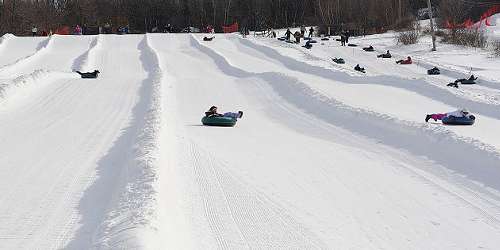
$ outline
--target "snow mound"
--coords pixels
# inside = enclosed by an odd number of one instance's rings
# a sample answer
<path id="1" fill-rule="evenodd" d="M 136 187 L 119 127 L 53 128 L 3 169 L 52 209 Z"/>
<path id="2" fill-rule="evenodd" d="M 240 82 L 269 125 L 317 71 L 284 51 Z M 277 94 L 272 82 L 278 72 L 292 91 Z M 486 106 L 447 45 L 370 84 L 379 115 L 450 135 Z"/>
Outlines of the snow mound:
<path id="1" fill-rule="evenodd" d="M 134 126 L 136 130 L 133 154 L 127 166 L 128 170 L 123 179 L 127 180 L 126 185 L 116 202 L 111 205 L 105 220 L 101 225 L 100 232 L 94 245 L 107 248 L 120 249 L 134 246 L 145 248 L 153 244 L 148 240 L 158 238 L 158 226 L 154 223 L 157 219 L 156 181 L 158 177 L 159 142 L 161 123 L 161 94 L 162 72 L 157 53 L 149 44 L 148 36 L 146 34 L 138 49 L 142 52 L 140 58 L 148 77 L 144 80 L 141 92 L 147 93 L 148 98 L 144 98 L 139 101 L 137 108 L 145 111 L 144 119 Z M 97 42 L 94 47 L 98 47 Z"/>
<path id="2" fill-rule="evenodd" d="M 14 35 L 9 33 L 6 34 L 1 37 L 0 38 L 0 45 L 5 42 L 14 37 Z"/>

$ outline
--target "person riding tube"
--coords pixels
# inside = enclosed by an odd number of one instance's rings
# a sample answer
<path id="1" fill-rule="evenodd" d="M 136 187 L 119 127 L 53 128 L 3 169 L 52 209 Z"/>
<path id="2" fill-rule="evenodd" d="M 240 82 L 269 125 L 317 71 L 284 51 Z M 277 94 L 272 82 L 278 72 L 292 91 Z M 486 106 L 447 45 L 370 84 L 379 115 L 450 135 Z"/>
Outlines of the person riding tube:
<path id="1" fill-rule="evenodd" d="M 475 119 L 474 115 L 470 114 L 468 110 L 464 108 L 453 112 L 445 113 L 427 114 L 425 120 L 427 123 L 431 118 L 435 121 L 441 120 L 444 124 L 463 125 L 471 125 L 473 124 Z"/>
<path id="2" fill-rule="evenodd" d="M 408 56 L 407 59 L 403 60 L 399 60 L 395 62 L 398 64 L 407 65 L 412 64 L 412 60 L 410 56 Z"/>

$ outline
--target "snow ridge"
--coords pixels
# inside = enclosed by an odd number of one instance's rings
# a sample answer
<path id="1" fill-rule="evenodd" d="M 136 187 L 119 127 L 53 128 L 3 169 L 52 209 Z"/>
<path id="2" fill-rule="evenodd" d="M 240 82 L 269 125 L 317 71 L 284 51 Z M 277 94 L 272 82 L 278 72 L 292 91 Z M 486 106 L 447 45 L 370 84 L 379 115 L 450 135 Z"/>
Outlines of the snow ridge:
<path id="1" fill-rule="evenodd" d="M 258 77 L 268 83 L 283 99 L 305 111 L 329 123 L 396 148 L 404 148 L 414 154 L 427 157 L 457 172 L 461 173 L 494 189 L 500 190 L 500 185 L 496 180 L 500 175 L 498 164 L 500 157 L 494 147 L 472 138 L 466 138 L 442 127 L 434 127 L 430 125 L 406 121 L 384 114 L 349 106 L 333 98 L 326 96 L 311 88 L 306 84 L 293 77 L 288 76 L 282 73 L 273 72 L 257 73 L 247 72 L 234 66 L 225 58 L 212 49 L 202 44 L 192 36 L 192 45 L 212 58 L 217 65 L 224 73 L 237 77 Z M 456 152 L 469 152 L 466 154 L 457 155 Z M 433 148 L 426 146 L 433 144 Z M 476 159 L 483 159 L 479 163 Z M 477 170 L 479 166 L 483 171 Z M 475 165 L 475 169 L 470 167 Z"/>
<path id="2" fill-rule="evenodd" d="M 41 42 L 39 45 L 35 53 L 20 59 L 10 64 L 4 66 L 4 67 L 0 68 L 0 73 L 10 72 L 8 71 L 14 71 L 15 73 L 15 69 L 32 61 L 44 54 L 49 50 L 52 45 L 56 35 L 54 35 Z"/>
<path id="3" fill-rule="evenodd" d="M 102 224 L 98 234 L 94 239 L 94 247 L 101 248 L 123 249 L 132 247 L 139 248 L 154 248 L 151 242 L 162 237 L 157 235 L 158 226 L 153 224 L 157 219 L 157 188 L 159 149 L 159 135 L 161 127 L 161 84 L 163 77 L 157 53 L 149 44 L 149 39 L 146 34 L 138 49 L 141 50 L 141 61 L 149 76 L 143 82 L 141 99 L 137 105 L 145 112 L 144 117 L 138 117 L 137 122 L 133 150 L 133 154 L 127 167 L 126 176 L 122 177 L 126 182 L 125 187 L 118 196 L 116 203 L 109 208 L 106 218 Z"/>
<path id="4" fill-rule="evenodd" d="M 4 34 L 1 38 L 0 36 L 0 49 L 3 49 L 4 47 L 12 37 L 13 37 L 15 36 L 9 33 L 6 33 L 8 34 Z"/>
<path id="5" fill-rule="evenodd" d="M 90 45 L 88 50 L 78 58 L 75 61 L 73 65 L 73 70 L 78 71 L 86 72 L 87 71 L 92 71 L 96 65 L 95 58 L 95 56 L 98 50 L 102 49 L 102 39 L 103 39 L 101 35 L 97 35 L 97 37 L 93 39 Z"/>

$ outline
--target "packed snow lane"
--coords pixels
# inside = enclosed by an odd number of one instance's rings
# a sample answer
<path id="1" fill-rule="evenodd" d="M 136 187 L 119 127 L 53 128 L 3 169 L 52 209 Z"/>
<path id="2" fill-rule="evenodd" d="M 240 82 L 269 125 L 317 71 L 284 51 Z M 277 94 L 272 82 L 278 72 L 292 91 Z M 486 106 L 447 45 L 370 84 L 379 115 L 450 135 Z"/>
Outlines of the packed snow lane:
<path id="1" fill-rule="evenodd" d="M 40 69 L 67 72 L 72 72 L 77 65 L 80 64 L 80 57 L 84 56 L 95 36 L 62 36 L 54 35 L 49 38 L 45 38 L 46 40 L 37 48 L 36 52 L 15 62 L 0 68 L 0 79 L 12 79 L 21 75 L 29 74 L 36 70 Z M 7 54 L 11 54 L 9 51 Z"/>
<path id="2" fill-rule="evenodd" d="M 165 215 L 163 224 L 167 245 L 173 248 L 181 246 L 186 239 L 196 248 L 321 248 L 418 249 L 495 248 L 500 242 L 499 220 L 500 210 L 498 196 L 429 160 L 409 154 L 405 149 L 387 147 L 380 143 L 337 126 L 324 119 L 334 107 L 325 102 L 325 109 L 309 110 L 310 103 L 321 103 L 321 99 L 293 82 L 298 80 L 279 73 L 254 73 L 253 55 L 230 49 L 221 56 L 209 49 L 214 43 L 203 43 L 188 36 L 156 35 L 151 38 L 153 47 L 158 51 L 166 76 L 164 107 L 169 107 L 165 112 L 165 120 L 173 124 L 163 136 L 164 161 L 169 163 L 160 179 L 160 183 L 175 183 L 179 185 L 164 184 L 163 206 L 178 216 Z M 223 111 L 244 110 L 244 115 L 235 128 L 200 127 L 200 120 L 205 110 L 215 104 Z M 227 62 L 241 61 L 237 68 Z M 218 36 L 214 41 L 223 40 L 224 36 Z"/>
<path id="3" fill-rule="evenodd" d="M 0 186 L 0 249 L 89 249 L 92 245 L 100 246 L 101 234 L 99 230 L 107 212 L 113 211 L 113 199 L 129 178 L 126 174 L 129 155 L 133 155 L 133 145 L 136 131 L 131 130 L 138 121 L 144 120 L 142 109 L 137 107 L 139 98 L 148 100 L 149 96 L 141 96 L 140 88 L 147 76 L 140 59 L 140 44 L 144 36 L 106 36 L 102 49 L 92 54 L 97 67 L 104 73 L 97 80 L 86 80 L 70 77 L 55 80 L 22 99 L 21 104 L 9 103 L 0 112 Z M 89 49 L 89 38 L 80 37 L 61 41 L 65 48 L 75 52 L 70 57 L 60 54 L 44 56 L 43 63 L 48 66 L 62 63 L 60 70 L 68 70 L 85 47 Z M 112 228 L 107 227 L 108 232 L 113 232 Z M 133 234 L 128 238 L 133 242 Z M 43 67 L 40 60 L 38 67 Z"/>
<path id="4" fill-rule="evenodd" d="M 286 44 L 281 47 L 275 45 L 271 48 L 265 45 L 260 45 L 261 41 L 248 41 L 229 36 L 228 39 L 239 41 L 249 47 L 244 50 L 254 49 L 253 53 L 246 52 L 250 55 L 259 54 L 252 59 L 238 60 L 230 55 L 234 54 L 229 48 L 237 49 L 225 39 L 221 41 L 214 41 L 213 47 L 228 57 L 228 60 L 236 65 L 242 65 L 247 60 L 251 61 L 251 72 L 257 72 L 278 71 L 298 78 L 317 91 L 327 96 L 332 97 L 350 106 L 389 115 L 395 119 L 413 122 L 417 126 L 424 122 L 425 114 L 432 113 L 450 112 L 469 104 L 472 111 L 478 118 L 476 125 L 472 127 L 463 127 L 443 126 L 431 128 L 435 130 L 442 130 L 451 131 L 466 142 L 473 142 L 483 149 L 500 153 L 500 135 L 485 132 L 500 127 L 500 112 L 497 105 L 491 105 L 458 98 L 441 91 L 442 96 L 425 87 L 425 83 L 403 78 L 397 74 L 393 75 L 386 75 L 359 77 L 350 75 L 332 68 L 328 68 L 318 65 L 316 61 L 300 57 Z M 267 60 L 262 60 L 262 56 L 270 58 Z M 267 44 L 275 42 L 263 42 Z"/>

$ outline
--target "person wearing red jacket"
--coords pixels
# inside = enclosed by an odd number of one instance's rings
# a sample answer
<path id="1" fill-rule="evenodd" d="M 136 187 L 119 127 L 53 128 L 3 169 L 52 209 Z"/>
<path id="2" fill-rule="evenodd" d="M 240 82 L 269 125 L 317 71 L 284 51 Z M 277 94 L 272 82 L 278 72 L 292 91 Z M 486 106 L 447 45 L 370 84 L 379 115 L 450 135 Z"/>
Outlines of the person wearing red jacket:
<path id="1" fill-rule="evenodd" d="M 397 64 L 401 64 L 405 65 L 412 64 L 412 60 L 410 56 L 408 56 L 406 60 L 402 60 L 396 61 Z"/>

